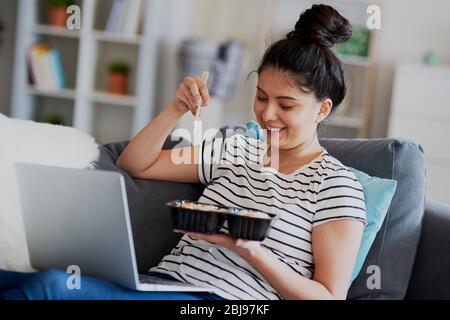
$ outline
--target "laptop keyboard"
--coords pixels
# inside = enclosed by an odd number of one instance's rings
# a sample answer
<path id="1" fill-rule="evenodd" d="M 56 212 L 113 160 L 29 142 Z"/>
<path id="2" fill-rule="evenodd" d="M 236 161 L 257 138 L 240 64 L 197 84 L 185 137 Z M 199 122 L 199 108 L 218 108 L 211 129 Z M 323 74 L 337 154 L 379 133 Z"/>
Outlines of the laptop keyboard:
<path id="1" fill-rule="evenodd" d="M 155 277 L 153 276 L 139 275 L 139 279 L 140 283 L 147 284 L 159 284 L 164 285 L 173 284 L 181 286 L 192 286 L 192 284 L 189 284 L 177 281 L 164 279 L 162 278 Z"/>

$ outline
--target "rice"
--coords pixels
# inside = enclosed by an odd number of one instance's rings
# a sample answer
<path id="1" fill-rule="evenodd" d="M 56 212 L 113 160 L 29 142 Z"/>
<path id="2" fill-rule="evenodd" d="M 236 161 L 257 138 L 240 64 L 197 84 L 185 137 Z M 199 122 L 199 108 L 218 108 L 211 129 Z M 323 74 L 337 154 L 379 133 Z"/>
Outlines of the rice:
<path id="1" fill-rule="evenodd" d="M 267 214 L 259 211 L 255 211 L 247 210 L 244 209 L 237 212 L 235 212 L 235 214 L 247 217 L 256 218 L 270 219 L 270 216 Z"/>
<path id="2" fill-rule="evenodd" d="M 207 211 L 213 211 L 226 212 L 227 210 L 228 209 L 220 208 L 218 207 L 213 205 L 203 204 L 191 202 L 187 202 L 180 205 L 181 208 L 194 210 Z"/>

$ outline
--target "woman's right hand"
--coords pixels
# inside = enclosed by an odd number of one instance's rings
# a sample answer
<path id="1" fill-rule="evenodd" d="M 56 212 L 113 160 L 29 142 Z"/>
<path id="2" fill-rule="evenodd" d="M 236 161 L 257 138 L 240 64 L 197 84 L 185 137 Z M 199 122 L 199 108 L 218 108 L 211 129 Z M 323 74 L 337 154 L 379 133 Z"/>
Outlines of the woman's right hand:
<path id="1" fill-rule="evenodd" d="M 183 81 L 179 86 L 176 92 L 176 95 L 170 106 L 174 108 L 178 112 L 183 114 L 189 111 L 195 116 L 199 105 L 204 106 L 208 104 L 210 99 L 208 89 L 206 85 L 200 78 L 192 77 L 186 77 Z"/>

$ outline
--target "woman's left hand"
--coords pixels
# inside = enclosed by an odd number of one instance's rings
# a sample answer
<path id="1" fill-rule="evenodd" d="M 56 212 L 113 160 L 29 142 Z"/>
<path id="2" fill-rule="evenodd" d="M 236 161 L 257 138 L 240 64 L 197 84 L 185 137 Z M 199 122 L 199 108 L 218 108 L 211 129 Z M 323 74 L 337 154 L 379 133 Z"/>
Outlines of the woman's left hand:
<path id="1" fill-rule="evenodd" d="M 197 239 L 203 240 L 217 245 L 222 246 L 236 253 L 244 258 L 250 256 L 252 256 L 259 252 L 262 249 L 259 241 L 255 241 L 240 239 L 235 239 L 224 233 L 218 233 L 209 235 L 207 234 L 191 232 L 180 230 L 173 230 L 179 233 L 183 233 Z"/>

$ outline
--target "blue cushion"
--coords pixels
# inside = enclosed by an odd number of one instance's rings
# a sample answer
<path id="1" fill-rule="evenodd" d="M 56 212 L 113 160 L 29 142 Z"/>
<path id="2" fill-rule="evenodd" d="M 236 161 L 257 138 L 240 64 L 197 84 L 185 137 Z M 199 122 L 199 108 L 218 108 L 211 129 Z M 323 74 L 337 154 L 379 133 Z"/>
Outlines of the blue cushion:
<path id="1" fill-rule="evenodd" d="M 370 176 L 363 172 L 350 167 L 349 168 L 355 175 L 361 184 L 362 185 L 365 199 L 367 224 L 364 230 L 362 239 L 351 280 L 351 284 L 359 273 L 376 236 L 382 225 L 389 208 L 390 204 L 395 192 L 397 185 L 397 181 L 388 179 L 384 179 Z"/>

